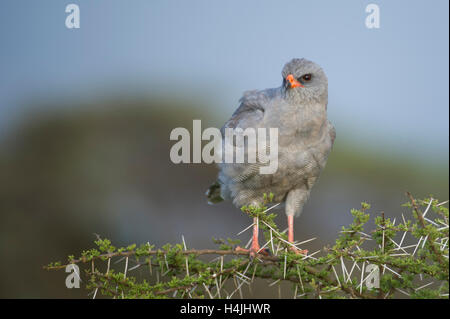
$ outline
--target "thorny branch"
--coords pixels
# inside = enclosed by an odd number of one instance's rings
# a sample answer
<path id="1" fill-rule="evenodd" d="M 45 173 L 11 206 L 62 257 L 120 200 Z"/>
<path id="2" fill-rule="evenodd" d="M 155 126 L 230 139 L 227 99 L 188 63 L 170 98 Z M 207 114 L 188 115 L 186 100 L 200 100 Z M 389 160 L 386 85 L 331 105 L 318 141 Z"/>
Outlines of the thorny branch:
<path id="1" fill-rule="evenodd" d="M 242 207 L 243 212 L 258 221 L 267 242 L 262 246 L 270 249 L 271 255 L 259 254 L 253 259 L 248 251 L 236 250 L 237 240 L 214 240 L 220 249 L 187 249 L 183 235 L 181 244 L 172 245 L 168 244 L 158 249 L 148 243 L 140 246 L 132 245 L 120 248 L 114 247 L 109 240 L 98 238 L 96 242 L 97 248 L 85 251 L 77 258 L 69 256 L 69 264 L 90 264 L 85 270 L 87 277 L 86 288 L 94 293 L 115 298 L 232 298 L 238 292 L 243 297 L 242 287 L 246 284 L 250 288 L 255 279 L 271 281 L 269 288 L 284 282 L 291 283 L 295 298 L 392 298 L 401 294 L 414 298 L 448 298 L 449 281 L 448 270 L 448 208 L 433 198 L 418 201 L 407 193 L 414 219 L 407 221 L 402 213 L 402 223 L 386 218 L 384 213 L 375 218 L 376 230 L 366 233 L 363 228 L 368 221 L 370 205 L 363 203 L 360 210 L 351 210 L 355 221 L 348 227 L 344 227 L 334 245 L 305 256 L 292 253 L 284 231 L 279 230 L 273 220 L 275 216 L 267 206 L 272 196 L 265 196 L 265 205 L 261 207 Z M 139 268 L 148 268 L 148 278 L 139 280 L 129 273 Z M 57 262 L 44 267 L 49 270 L 64 269 L 67 265 Z M 95 266 L 105 260 L 108 264 L 106 272 L 102 272 Z M 124 271 L 117 270 L 116 264 L 125 259 Z M 293 244 L 297 247 L 312 242 L 313 238 Z M 427 207 L 423 214 L 420 206 Z M 237 235 L 249 230 L 251 225 Z M 215 259 L 206 261 L 210 255 Z M 111 266 L 113 259 L 119 260 Z M 431 210 L 436 217 L 432 220 Z"/>

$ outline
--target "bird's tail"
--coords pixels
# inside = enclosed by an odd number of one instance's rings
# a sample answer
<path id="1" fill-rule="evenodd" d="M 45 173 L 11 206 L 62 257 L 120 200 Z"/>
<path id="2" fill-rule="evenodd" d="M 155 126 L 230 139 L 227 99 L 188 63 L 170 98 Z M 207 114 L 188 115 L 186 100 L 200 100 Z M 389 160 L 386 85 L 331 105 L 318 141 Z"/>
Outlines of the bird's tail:
<path id="1" fill-rule="evenodd" d="M 208 199 L 208 203 L 211 204 L 215 204 L 220 202 L 224 200 L 224 199 L 221 195 L 221 186 L 219 182 L 217 181 L 213 183 L 206 192 L 206 195 Z"/>

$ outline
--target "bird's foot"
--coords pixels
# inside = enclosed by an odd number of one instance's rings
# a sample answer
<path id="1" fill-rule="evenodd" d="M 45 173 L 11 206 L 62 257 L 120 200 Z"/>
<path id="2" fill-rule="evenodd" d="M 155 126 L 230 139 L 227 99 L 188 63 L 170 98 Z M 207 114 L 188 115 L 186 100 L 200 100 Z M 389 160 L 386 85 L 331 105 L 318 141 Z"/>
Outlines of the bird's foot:
<path id="1" fill-rule="evenodd" d="M 269 254 L 268 248 L 267 250 L 266 248 L 262 249 L 260 248 L 259 244 L 255 244 L 254 246 L 253 243 L 250 249 L 246 249 L 239 246 L 237 246 L 235 250 L 238 251 L 245 252 L 249 252 L 249 253 L 251 257 L 255 257 L 258 254 L 264 255 L 268 256 Z"/>
<path id="2" fill-rule="evenodd" d="M 297 254 L 305 255 L 305 257 L 308 253 L 308 250 L 304 249 L 306 250 L 299 249 L 291 246 L 290 249 L 293 252 Z"/>

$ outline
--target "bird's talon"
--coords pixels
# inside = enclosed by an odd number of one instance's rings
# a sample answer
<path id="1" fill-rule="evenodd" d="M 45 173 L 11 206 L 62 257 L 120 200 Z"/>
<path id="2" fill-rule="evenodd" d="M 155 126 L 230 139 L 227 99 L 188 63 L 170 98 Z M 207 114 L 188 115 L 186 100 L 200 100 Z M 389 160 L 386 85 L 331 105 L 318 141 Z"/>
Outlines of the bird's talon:
<path id="1" fill-rule="evenodd" d="M 254 257 L 259 254 L 268 256 L 269 255 L 269 251 L 266 248 L 262 249 L 258 246 L 251 247 L 250 249 L 246 249 L 239 246 L 237 246 L 235 250 L 239 252 L 249 252 L 250 257 Z"/>
<path id="2" fill-rule="evenodd" d="M 295 253 L 298 254 L 305 255 L 305 257 L 308 253 L 308 250 L 304 249 L 306 250 L 302 250 L 297 248 L 291 247 L 290 250 Z"/>

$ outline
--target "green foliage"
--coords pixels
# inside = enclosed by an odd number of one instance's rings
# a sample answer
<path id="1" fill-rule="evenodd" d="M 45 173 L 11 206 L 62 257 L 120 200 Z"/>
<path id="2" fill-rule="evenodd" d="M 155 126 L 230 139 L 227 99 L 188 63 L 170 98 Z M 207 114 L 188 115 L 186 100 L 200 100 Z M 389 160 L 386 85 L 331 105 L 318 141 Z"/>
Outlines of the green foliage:
<path id="1" fill-rule="evenodd" d="M 411 210 L 413 219 L 407 220 L 403 214 L 401 221 L 385 217 L 384 212 L 373 218 L 375 228 L 369 232 L 363 232 L 370 219 L 370 204 L 361 203 L 361 208 L 350 210 L 354 221 L 347 227 L 343 227 L 334 244 L 314 253 L 306 255 L 295 253 L 285 234 L 279 230 L 274 220 L 276 215 L 270 212 L 273 194 L 265 195 L 263 206 L 244 206 L 241 210 L 251 218 L 256 218 L 265 238 L 264 246 L 270 251 L 270 255 L 260 254 L 252 258 L 247 251 L 235 250 L 240 241 L 235 239 L 212 239 L 219 249 L 195 250 L 186 248 L 185 243 L 167 244 L 158 249 L 148 243 L 117 248 L 107 239 L 98 238 L 95 242 L 96 247 L 82 252 L 80 257 L 68 256 L 69 264 L 87 264 L 84 270 L 86 276 L 85 287 L 95 295 L 117 298 L 229 298 L 241 296 L 243 285 L 251 285 L 255 278 L 270 280 L 269 289 L 282 282 L 291 282 L 294 298 L 448 298 L 449 282 L 448 245 L 448 208 L 434 198 L 416 200 L 408 193 L 411 202 L 403 205 Z M 58 261 L 45 267 L 50 270 L 62 269 L 67 266 Z M 110 261 L 124 259 L 120 266 L 122 270 L 112 269 Z M 105 271 L 99 270 L 98 265 L 106 263 Z M 134 269 L 147 269 L 143 274 Z"/>

